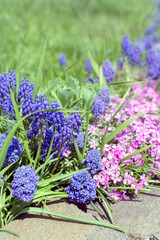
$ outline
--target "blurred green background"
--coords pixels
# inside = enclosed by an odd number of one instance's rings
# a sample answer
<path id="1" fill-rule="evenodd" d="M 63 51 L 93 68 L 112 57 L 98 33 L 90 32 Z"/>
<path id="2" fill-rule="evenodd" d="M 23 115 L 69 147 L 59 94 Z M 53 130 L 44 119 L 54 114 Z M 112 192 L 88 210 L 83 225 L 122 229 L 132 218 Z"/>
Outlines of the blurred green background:
<path id="1" fill-rule="evenodd" d="M 120 46 L 123 35 L 129 35 L 132 41 L 143 35 L 145 27 L 148 26 L 150 20 L 146 20 L 146 15 L 150 14 L 152 0 L 83 0 L 79 1 L 75 0 L 6 0 L 0 0 L 0 30 L 1 34 L 0 39 L 0 73 L 12 69 L 19 69 L 20 73 L 24 74 L 28 76 L 33 73 L 37 72 L 38 67 L 42 54 L 46 37 L 47 41 L 43 69 L 43 76 L 46 80 L 56 76 L 61 69 L 58 63 L 59 55 L 64 52 L 68 61 L 68 65 L 72 65 L 77 61 L 79 62 L 72 68 L 69 71 L 76 75 L 83 71 L 88 49 L 100 65 L 105 59 L 110 59 L 114 64 L 120 54 Z"/>

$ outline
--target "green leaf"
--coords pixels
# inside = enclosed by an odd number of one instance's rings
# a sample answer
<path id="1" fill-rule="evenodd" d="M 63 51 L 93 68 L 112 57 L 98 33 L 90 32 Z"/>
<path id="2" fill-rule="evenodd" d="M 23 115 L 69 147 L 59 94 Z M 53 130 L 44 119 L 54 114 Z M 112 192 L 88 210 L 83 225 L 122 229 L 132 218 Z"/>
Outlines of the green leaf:
<path id="1" fill-rule="evenodd" d="M 90 203 L 94 210 L 98 212 L 97 213 L 101 216 L 104 216 L 104 213 L 101 212 L 93 202 L 94 201 L 90 201 Z"/>
<path id="2" fill-rule="evenodd" d="M 131 88 L 130 86 L 127 90 L 120 103 L 118 106 L 117 110 L 116 111 L 113 115 L 109 122 L 108 121 L 107 127 L 105 131 L 104 136 L 103 135 L 100 151 L 101 155 L 102 155 L 104 146 L 105 144 L 105 140 L 108 132 L 108 128 L 111 122 L 123 106 L 127 96 L 131 89 Z"/>
<path id="3" fill-rule="evenodd" d="M 100 69 L 97 63 L 89 51 L 88 50 L 88 55 L 89 57 L 94 70 L 98 77 L 100 74 L 99 73 L 99 69 Z"/>
<path id="4" fill-rule="evenodd" d="M 84 101 L 84 109 L 89 109 L 91 104 L 92 104 L 93 100 L 93 99 L 96 94 L 94 90 L 95 89 L 89 88 L 84 88 L 83 91 L 82 97 Z"/>
<path id="5" fill-rule="evenodd" d="M 117 85 L 125 85 L 136 84 L 140 84 L 145 83 L 146 85 L 147 81 L 124 81 L 122 82 L 112 82 L 107 84 L 108 86 Z M 148 82 L 149 82 L 149 81 L 148 80 Z"/>
<path id="6" fill-rule="evenodd" d="M 115 199 L 106 191 L 102 188 L 99 189 L 109 198 L 116 203 L 119 204 L 119 202 Z"/>
<path id="7" fill-rule="evenodd" d="M 41 209 L 42 208 L 31 207 L 27 207 L 20 211 L 17 215 L 18 216 L 24 213 L 33 213 L 31 212 L 38 213 L 42 213 L 47 214 L 60 218 L 74 221 L 75 222 L 80 222 L 89 224 L 94 225 L 101 226 L 113 229 L 117 229 L 116 230 L 128 233 L 130 233 L 129 231 L 125 229 L 115 225 L 103 222 L 91 220 L 84 219 L 82 218 L 78 218 L 66 215 L 60 214 L 50 211 Z"/>
<path id="8" fill-rule="evenodd" d="M 127 186 L 123 187 L 110 186 L 106 188 L 111 189 L 124 189 L 133 190 L 137 189 L 142 191 L 146 191 L 150 192 L 150 190 L 145 188 L 131 187 L 125 187 Z"/>
<path id="9" fill-rule="evenodd" d="M 111 134 L 106 137 L 105 142 L 106 143 L 110 142 L 115 136 L 116 136 L 124 129 L 133 121 L 138 118 L 146 114 L 147 113 L 140 113 L 138 114 L 137 114 L 133 116 L 124 122 L 114 130 Z"/>
<path id="10" fill-rule="evenodd" d="M 81 166 L 82 164 L 82 162 L 83 158 L 77 145 L 77 143 L 74 136 L 73 137 L 73 141 L 75 149 L 77 154 L 78 160 L 80 164 Z"/>
<path id="11" fill-rule="evenodd" d="M 74 96 L 75 95 L 71 88 L 60 88 L 58 92 L 58 97 L 63 107 L 65 107 L 69 104 L 71 100 Z"/>
<path id="12" fill-rule="evenodd" d="M 10 92 L 14 108 L 16 114 L 16 118 L 19 122 L 20 121 L 19 127 L 23 132 L 26 138 L 27 138 L 27 135 L 22 121 L 21 120 L 22 118 L 18 109 L 18 107 L 15 100 L 13 92 L 10 90 Z M 32 165 L 32 163 L 33 159 L 32 159 L 29 147 L 28 142 L 27 140 L 24 140 L 24 146 L 27 153 L 27 155 L 30 161 L 31 167 Z"/>
<path id="13" fill-rule="evenodd" d="M 54 79 L 53 79 L 51 83 L 51 85 L 47 90 L 45 94 L 46 97 L 48 97 L 51 92 L 55 87 L 58 81 L 60 81 L 60 79 L 58 78 Z"/>
<path id="14" fill-rule="evenodd" d="M 100 68 L 100 73 L 99 80 L 100 88 L 103 88 L 101 87 L 106 86 L 106 82 L 103 75 L 102 66 Z"/>
<path id="15" fill-rule="evenodd" d="M 4 169 L 0 171 L 0 175 L 4 175 L 9 169 L 10 167 L 16 163 L 17 162 L 14 162 L 12 163 L 4 168 L 2 168 Z"/>
<path id="16" fill-rule="evenodd" d="M 121 162 L 130 158 L 131 158 L 136 155 L 148 149 L 156 143 L 153 143 L 147 146 L 143 147 L 140 149 L 128 155 L 120 160 L 120 162 Z"/>
<path id="17" fill-rule="evenodd" d="M 38 186 L 41 187 L 46 186 L 51 183 L 64 179 L 69 179 L 75 174 L 82 171 L 88 170 L 91 168 L 86 168 L 82 169 L 75 171 L 65 174 L 58 176 L 54 176 L 53 178 L 43 179 L 42 180 L 38 182 Z"/>
<path id="18" fill-rule="evenodd" d="M 44 58 L 46 48 L 47 40 L 46 38 L 45 42 L 42 55 L 40 60 L 40 64 L 39 65 L 37 74 L 36 79 L 35 85 L 33 93 L 33 97 L 35 98 L 38 91 L 41 85 L 42 79 L 42 74 L 41 74 Z"/>
<path id="19" fill-rule="evenodd" d="M 108 215 L 112 224 L 114 223 L 113 216 L 112 218 L 111 208 L 107 200 L 101 192 L 97 189 L 98 194 L 99 194 L 102 199 L 104 205 L 106 209 Z"/>
<path id="20" fill-rule="evenodd" d="M 0 228 L 0 232 L 6 232 L 11 234 L 17 237 L 19 237 L 19 235 L 12 231 L 8 229 Z"/>

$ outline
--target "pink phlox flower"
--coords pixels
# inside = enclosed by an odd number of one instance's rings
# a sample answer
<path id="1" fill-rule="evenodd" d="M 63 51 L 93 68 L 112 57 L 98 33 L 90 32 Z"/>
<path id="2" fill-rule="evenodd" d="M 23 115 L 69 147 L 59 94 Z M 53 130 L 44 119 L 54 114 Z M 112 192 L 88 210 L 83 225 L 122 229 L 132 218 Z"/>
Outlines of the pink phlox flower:
<path id="1" fill-rule="evenodd" d="M 142 174 L 140 177 L 141 180 L 144 186 L 147 186 L 148 184 L 148 177 L 145 176 L 145 174 Z"/>
<path id="2" fill-rule="evenodd" d="M 66 148 L 65 147 L 62 151 L 62 156 L 66 157 L 70 157 L 69 156 L 71 152 L 71 151 Z"/>
<path id="3" fill-rule="evenodd" d="M 138 159 L 136 163 L 135 162 L 135 166 L 142 166 L 144 164 L 144 160 L 142 159 Z"/>
<path id="4" fill-rule="evenodd" d="M 95 149 L 97 148 L 98 144 L 98 142 L 94 139 L 93 139 L 89 141 L 90 147 L 90 148 Z"/>
<path id="5" fill-rule="evenodd" d="M 115 174 L 111 176 L 111 180 L 112 179 L 114 184 L 118 183 L 116 182 L 121 182 L 122 181 L 122 177 L 119 177 L 120 173 L 121 172 L 116 172 Z"/>
<path id="6" fill-rule="evenodd" d="M 115 189 L 113 189 L 109 192 L 109 196 L 110 195 L 116 200 L 119 202 L 123 200 L 124 198 L 123 194 L 119 192 Z"/>
<path id="7" fill-rule="evenodd" d="M 89 135 L 90 134 L 94 134 L 92 135 L 97 134 L 98 127 L 94 125 L 89 125 L 88 130 Z"/>
<path id="8" fill-rule="evenodd" d="M 125 172 L 125 174 L 123 176 L 123 183 L 125 184 L 129 184 L 129 185 L 133 183 L 133 179 L 131 175 L 127 172 Z"/>

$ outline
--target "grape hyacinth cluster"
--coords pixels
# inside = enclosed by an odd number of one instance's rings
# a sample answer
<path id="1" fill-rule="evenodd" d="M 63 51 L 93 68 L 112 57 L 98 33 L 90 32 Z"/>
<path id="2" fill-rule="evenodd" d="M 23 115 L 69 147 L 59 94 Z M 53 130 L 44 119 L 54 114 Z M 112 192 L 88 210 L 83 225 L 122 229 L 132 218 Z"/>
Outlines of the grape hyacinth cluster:
<path id="1" fill-rule="evenodd" d="M 91 110 L 93 111 L 94 115 L 95 116 L 99 116 L 103 114 L 105 109 L 105 105 L 103 101 L 100 99 L 97 100 L 97 102 L 96 100 L 92 106 Z"/>
<path id="2" fill-rule="evenodd" d="M 93 72 L 93 68 L 91 62 L 89 58 L 86 59 L 85 67 L 85 71 L 89 73 L 92 73 Z"/>
<path id="3" fill-rule="evenodd" d="M 81 163 L 85 166 L 90 168 L 89 172 L 93 175 L 100 171 L 102 168 L 102 161 L 100 151 L 96 149 L 97 150 L 91 150 L 87 152 L 87 155 L 85 159 L 85 160 Z"/>
<path id="4" fill-rule="evenodd" d="M 5 115 L 12 116 L 14 113 L 14 109 L 11 96 L 10 93 L 10 89 L 11 91 L 14 90 L 15 92 L 16 86 L 16 74 L 14 70 L 11 70 L 11 73 L 5 73 L 2 75 L 0 75 L 0 109 L 2 109 L 5 114 Z"/>
<path id="5" fill-rule="evenodd" d="M 83 171 L 73 175 L 73 176 L 70 180 L 70 185 L 65 188 L 66 193 L 70 196 L 69 197 L 70 201 L 75 202 L 87 204 L 90 201 L 95 200 L 96 196 L 96 182 L 91 176 L 88 171 Z"/>
<path id="6" fill-rule="evenodd" d="M 14 179 L 12 182 L 12 193 L 13 197 L 14 197 L 21 200 L 22 201 L 26 202 L 30 202 L 33 198 L 35 194 L 37 189 L 37 185 L 39 181 L 39 178 L 40 177 L 36 176 L 36 171 L 35 173 L 34 169 L 27 165 L 27 166 L 22 165 L 22 166 L 17 169 L 14 175 Z"/>
<path id="7" fill-rule="evenodd" d="M 73 113 L 69 116 L 64 116 L 64 113 L 57 109 L 61 109 L 61 105 L 54 100 L 54 102 L 50 104 L 49 99 L 44 96 L 46 95 L 36 95 L 36 97 L 33 97 L 34 89 L 34 84 L 30 82 L 26 77 L 21 82 L 18 88 L 17 101 L 18 107 L 20 112 L 23 117 L 35 111 L 35 113 L 28 117 L 25 122 L 25 126 L 27 130 L 28 138 L 32 140 L 42 137 L 41 159 L 44 161 L 46 158 L 47 153 L 49 149 L 50 143 L 52 136 L 54 136 L 54 140 L 52 146 L 51 153 L 54 159 L 60 152 L 60 157 L 62 148 L 68 148 L 72 142 L 73 134 L 79 134 L 79 128 L 81 125 L 81 115 L 78 113 Z M 16 93 L 16 72 L 12 70 L 10 74 L 5 73 L 0 76 L 0 87 L 1 85 L 0 94 L 0 106 L 6 115 L 11 117 L 11 119 L 16 119 L 16 118 L 10 92 L 10 89 Z M 6 160 L 4 166 L 11 163 L 13 160 L 10 156 L 9 160 Z M 18 158 L 18 153 L 14 160 L 17 161 Z M 64 60 L 63 55 L 61 60 Z M 42 111 L 44 110 L 50 110 L 48 111 Z M 77 108 L 73 109 L 76 110 Z"/>
<path id="8" fill-rule="evenodd" d="M 108 87 L 106 86 L 102 88 L 98 93 L 94 100 L 94 103 L 91 109 L 93 112 L 95 116 L 99 116 L 103 114 L 105 110 L 105 106 L 106 107 L 109 105 L 110 101 L 110 91 Z"/>
<path id="9" fill-rule="evenodd" d="M 117 61 L 117 67 L 121 69 L 123 66 L 123 62 L 121 58 L 120 57 Z"/>
<path id="10" fill-rule="evenodd" d="M 73 134 L 75 134 L 79 133 L 79 128 L 81 125 L 81 114 L 77 113 L 71 113 L 71 116 L 69 116 L 65 117 L 64 121 L 64 125 L 61 129 L 59 136 L 59 141 L 61 145 L 62 143 L 64 147 L 67 148 L 70 146 L 68 145 L 72 143 Z M 77 110 L 79 109 L 75 107 L 73 110 Z"/>
<path id="11" fill-rule="evenodd" d="M 160 76 L 160 58 L 159 53 L 155 54 L 155 53 L 151 48 L 147 53 L 146 60 L 148 71 L 148 77 L 150 77 L 152 79 L 157 80 Z"/>
<path id="12" fill-rule="evenodd" d="M 21 107 L 22 111 L 22 116 L 24 116 L 31 113 L 35 111 L 35 101 L 33 97 L 34 84 L 30 82 L 27 78 L 24 78 L 20 84 L 18 94 L 18 102 Z M 32 119 L 32 117 L 29 118 Z"/>
<path id="13" fill-rule="evenodd" d="M 30 138 L 33 136 L 37 137 L 38 135 L 46 130 L 43 128 L 48 128 L 52 127 L 52 128 L 55 132 L 60 132 L 64 124 L 64 117 L 63 112 L 53 111 L 47 111 L 43 112 L 38 112 L 33 115 L 33 118 L 30 127 L 28 131 L 28 137 Z M 49 100 L 43 95 L 38 96 L 40 97 L 36 97 L 35 102 L 35 108 L 34 106 L 35 111 L 48 110 L 46 109 L 52 110 L 57 109 L 57 110 L 61 108 L 61 106 L 58 102 L 54 101 L 54 103 L 49 104 Z"/>
<path id="14" fill-rule="evenodd" d="M 124 57 L 126 57 L 129 62 L 133 67 L 139 64 L 140 60 L 141 52 L 140 48 L 134 46 L 131 42 L 128 36 L 124 35 L 126 36 L 123 36 L 121 47 L 121 52 Z"/>
<path id="15" fill-rule="evenodd" d="M 107 83 L 111 83 L 113 79 L 115 76 L 115 70 L 112 64 L 109 60 L 106 60 L 102 65 L 102 69 L 103 75 Z"/>
<path id="16" fill-rule="evenodd" d="M 45 161 L 46 159 L 46 157 L 50 147 L 52 137 L 54 137 L 51 149 L 51 154 L 49 155 L 52 155 L 53 153 L 52 159 L 56 158 L 57 156 L 58 158 L 58 149 L 60 148 L 60 144 L 58 134 L 53 131 L 52 129 L 46 128 L 46 130 L 45 130 L 42 138 L 41 153 L 40 151 L 41 160 Z"/>
<path id="17" fill-rule="evenodd" d="M 8 165 L 18 161 L 23 150 L 23 146 L 22 145 L 16 137 L 13 137 L 9 146 L 3 166 L 4 167 L 8 166 Z M 8 132 L 4 132 L 6 133 L 1 134 L 0 139 L 0 151 L 8 134 Z"/>
<path id="18" fill-rule="evenodd" d="M 79 132 L 79 133 L 75 135 L 75 139 L 78 147 L 79 149 L 83 149 L 84 145 L 85 137 L 85 133 L 81 132 Z"/>
<path id="19" fill-rule="evenodd" d="M 66 67 L 67 66 L 67 62 L 66 58 L 64 54 L 61 54 L 59 58 L 59 63 L 61 66 L 62 67 Z"/>
<path id="20" fill-rule="evenodd" d="M 159 39 L 158 35 L 160 27 L 160 9 L 157 3 L 157 11 L 154 16 L 153 21 L 153 23 L 149 25 L 145 31 L 144 35 L 139 38 L 136 42 L 132 43 L 127 35 L 123 36 L 121 46 L 122 62 L 127 60 L 130 65 L 134 68 L 139 65 L 142 70 L 142 67 L 145 71 L 147 68 L 147 76 L 151 79 L 155 80 L 159 79 L 160 75 L 160 66 L 159 62 L 160 46 Z M 121 68 L 121 63 L 118 58 L 117 64 L 117 68 Z M 149 59 L 152 53 L 152 59 L 149 63 L 148 61 L 148 57 Z"/>

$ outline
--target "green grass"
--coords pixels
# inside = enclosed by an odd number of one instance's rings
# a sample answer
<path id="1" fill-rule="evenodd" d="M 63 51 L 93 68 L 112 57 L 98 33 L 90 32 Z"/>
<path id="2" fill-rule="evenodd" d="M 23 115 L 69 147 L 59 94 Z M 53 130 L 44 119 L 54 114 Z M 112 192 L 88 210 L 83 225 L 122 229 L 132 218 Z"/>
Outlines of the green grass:
<path id="1" fill-rule="evenodd" d="M 38 68 L 46 38 L 47 38 L 47 44 L 44 61 L 43 70 L 43 79 L 48 80 L 58 75 L 60 71 L 58 60 L 60 53 L 65 53 L 69 65 L 79 61 L 70 71 L 77 76 L 82 73 L 84 76 L 84 65 L 88 49 L 100 65 L 107 58 L 114 62 L 120 54 L 120 48 L 121 40 L 123 35 L 129 35 L 131 40 L 135 40 L 143 34 L 145 28 L 148 24 L 144 17 L 151 11 L 150 6 L 151 0 L 136 0 L 85 0 L 80 1 L 68 0 L 11 0 L 0 0 L 0 30 L 1 34 L 0 41 L 0 72 L 2 73 L 7 70 L 19 68 L 20 76 L 29 76 L 36 73 Z"/>

